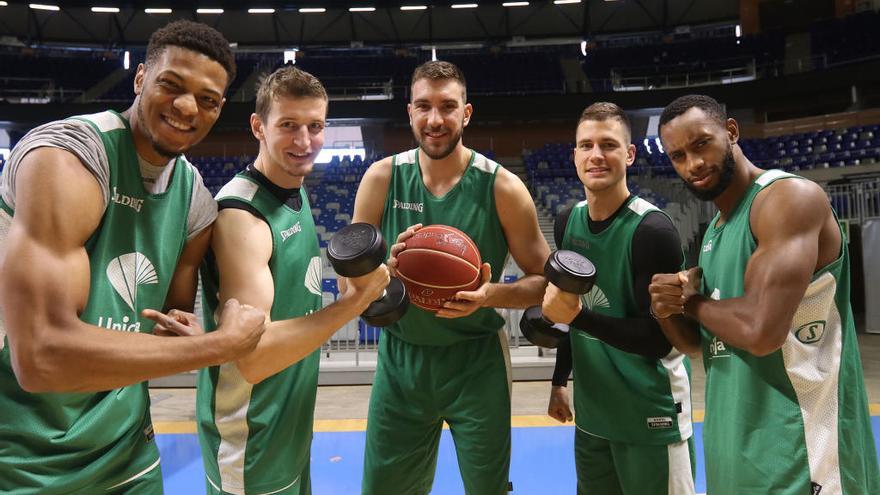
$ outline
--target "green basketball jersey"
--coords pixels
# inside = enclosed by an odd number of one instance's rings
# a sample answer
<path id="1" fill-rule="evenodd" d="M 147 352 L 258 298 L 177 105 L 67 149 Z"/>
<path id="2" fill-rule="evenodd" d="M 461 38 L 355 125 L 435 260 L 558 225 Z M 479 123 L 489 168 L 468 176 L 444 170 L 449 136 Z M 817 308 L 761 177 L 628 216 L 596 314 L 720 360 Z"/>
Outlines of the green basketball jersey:
<path id="1" fill-rule="evenodd" d="M 849 298 L 849 260 L 845 243 L 838 259 L 814 274 L 793 319 L 791 329 L 782 348 L 765 357 L 758 357 L 721 341 L 706 328 L 702 328 L 703 356 L 706 373 L 706 408 L 704 436 L 708 493 L 715 495 L 754 493 L 781 495 L 826 494 L 880 494 L 880 478 L 870 424 L 866 395 Z M 714 300 L 741 297 L 744 293 L 744 274 L 749 260 L 756 248 L 749 221 L 752 202 L 762 189 L 777 180 L 797 177 L 777 170 L 770 170 L 758 177 L 724 223 L 718 226 L 719 214 L 714 218 L 704 236 L 699 264 L 703 269 L 703 291 Z"/>
<path id="2" fill-rule="evenodd" d="M 201 370 L 198 379 L 197 416 L 200 441 L 207 479 L 218 490 L 233 493 L 276 493 L 299 482 L 298 476 L 309 462 L 320 353 L 316 350 L 306 358 L 253 386 L 243 378 L 234 362 Z M 218 192 L 216 199 L 220 202 L 231 199 L 250 205 L 266 222 L 271 230 L 273 247 L 269 265 L 273 277 L 275 296 L 270 314 L 273 322 L 303 316 L 319 310 L 322 305 L 322 266 L 315 228 L 305 188 L 301 188 L 302 209 L 296 211 L 284 204 L 254 177 L 246 171 L 237 175 Z M 219 274 L 215 263 L 205 262 L 202 271 L 206 330 L 216 329 L 214 314 L 218 306 Z"/>
<path id="3" fill-rule="evenodd" d="M 627 443 L 660 445 L 684 441 L 692 436 L 689 362 L 683 354 L 674 349 L 662 359 L 654 359 L 622 351 L 584 332 L 576 331 L 571 333 L 576 424 L 579 429 L 592 435 Z M 597 277 L 591 292 L 582 296 L 583 306 L 596 313 L 619 318 L 640 316 L 633 287 L 631 238 L 647 213 L 659 210 L 649 202 L 632 195 L 624 208 L 607 228 L 597 234 L 591 233 L 588 226 L 588 206 L 585 200 L 574 207 L 568 221 L 561 248 L 578 252 L 591 260 L 596 267 Z"/>
<path id="4" fill-rule="evenodd" d="M 440 224 L 455 227 L 469 235 L 479 249 L 483 261 L 491 265 L 493 283 L 501 278 L 508 252 L 508 245 L 497 214 L 494 193 L 495 177 L 500 165 L 473 151 L 468 165 L 459 182 L 441 198 L 430 193 L 424 185 L 419 164 L 418 148 L 393 156 L 392 173 L 381 222 L 381 231 L 390 248 L 399 234 L 415 223 Z M 405 316 L 386 329 L 396 336 L 411 343 L 423 345 L 449 345 L 462 340 L 494 334 L 504 325 L 504 319 L 492 308 L 482 308 L 467 317 L 451 319 L 436 318 L 433 313 L 411 304 Z"/>
<path id="5" fill-rule="evenodd" d="M 146 382 L 100 393 L 27 393 L 18 386 L 10 362 L 10 349 L 5 345 L 0 356 L 0 447 L 0 492 L 52 494 L 88 491 L 96 493 L 125 485 L 158 467 L 159 457 L 153 438 Z M 80 318 L 84 322 L 117 331 L 132 332 L 151 332 L 154 324 L 140 315 L 141 309 L 162 309 L 174 271 L 186 240 L 186 224 L 193 188 L 194 173 L 183 157 L 177 160 L 168 189 L 163 194 L 150 194 L 144 188 L 129 123 L 116 112 L 79 116 L 100 134 L 110 165 L 110 196 L 101 224 L 86 244 L 90 269 L 90 286 L 87 304 Z M 7 215 L 15 215 L 9 206 L 2 204 Z"/>

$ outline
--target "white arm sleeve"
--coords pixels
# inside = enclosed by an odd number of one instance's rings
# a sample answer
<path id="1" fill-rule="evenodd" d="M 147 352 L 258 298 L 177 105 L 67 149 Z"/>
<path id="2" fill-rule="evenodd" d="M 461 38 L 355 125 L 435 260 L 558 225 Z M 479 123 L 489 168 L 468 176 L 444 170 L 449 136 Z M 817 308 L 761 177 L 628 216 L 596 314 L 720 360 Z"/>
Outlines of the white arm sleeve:
<path id="1" fill-rule="evenodd" d="M 8 163 L 0 177 L 0 193 L 3 199 L 11 208 L 15 209 L 15 178 L 22 159 L 32 150 L 42 147 L 49 147 L 63 149 L 75 155 L 99 183 L 102 193 L 103 206 L 105 210 L 109 197 L 109 162 L 101 139 L 97 132 L 86 122 L 72 119 L 54 121 L 35 128 L 25 135 L 12 150 Z"/>

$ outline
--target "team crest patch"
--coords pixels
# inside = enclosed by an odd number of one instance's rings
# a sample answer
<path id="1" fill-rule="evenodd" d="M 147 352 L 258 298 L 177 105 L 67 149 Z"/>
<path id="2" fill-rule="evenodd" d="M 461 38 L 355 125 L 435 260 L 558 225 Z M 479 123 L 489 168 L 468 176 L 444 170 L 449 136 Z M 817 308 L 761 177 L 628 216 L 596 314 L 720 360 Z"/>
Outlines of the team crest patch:
<path id="1" fill-rule="evenodd" d="M 797 340 L 805 344 L 809 344 L 817 342 L 821 339 L 824 334 L 826 323 L 826 321 L 822 320 L 820 321 L 814 321 L 801 326 L 794 331 L 795 336 Z"/>

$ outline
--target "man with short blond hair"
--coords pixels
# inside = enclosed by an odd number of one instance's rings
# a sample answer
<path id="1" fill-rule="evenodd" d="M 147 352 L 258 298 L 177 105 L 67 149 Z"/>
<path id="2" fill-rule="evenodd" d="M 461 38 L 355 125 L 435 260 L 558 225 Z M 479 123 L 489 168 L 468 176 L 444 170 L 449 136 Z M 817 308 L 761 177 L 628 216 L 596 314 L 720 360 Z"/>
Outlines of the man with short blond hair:
<path id="1" fill-rule="evenodd" d="M 210 253 L 202 271 L 205 294 L 205 319 L 208 330 L 213 329 L 213 311 L 227 300 L 234 297 L 265 311 L 270 316 L 267 329 L 255 350 L 233 362 L 203 370 L 199 374 L 197 412 L 208 494 L 261 494 L 308 495 L 311 491 L 309 466 L 320 347 L 342 325 L 355 318 L 380 296 L 390 277 L 384 264 L 365 276 L 348 279 L 338 300 L 322 310 L 322 263 L 307 193 L 303 184 L 323 146 L 328 99 L 321 82 L 314 76 L 289 65 L 279 69 L 260 81 L 255 112 L 251 117 L 251 131 L 261 144 L 255 161 L 226 184 L 216 196 L 220 209 Z"/>

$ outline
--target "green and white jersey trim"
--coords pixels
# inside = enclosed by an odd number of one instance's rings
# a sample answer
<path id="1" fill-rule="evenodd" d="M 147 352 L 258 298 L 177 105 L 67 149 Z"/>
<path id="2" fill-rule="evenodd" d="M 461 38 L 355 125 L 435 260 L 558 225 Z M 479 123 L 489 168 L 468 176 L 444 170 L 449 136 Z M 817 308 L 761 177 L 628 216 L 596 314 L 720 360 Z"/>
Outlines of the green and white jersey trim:
<path id="1" fill-rule="evenodd" d="M 255 182 L 239 177 L 234 177 L 217 192 L 216 199 L 219 201 L 224 199 L 239 198 L 248 201 L 252 201 L 259 189 L 259 185 Z"/>
<path id="2" fill-rule="evenodd" d="M 241 374 L 236 362 L 220 365 L 215 395 L 215 405 L 214 420 L 220 439 L 217 459 L 220 475 L 220 485 L 223 491 L 238 495 L 245 493 L 244 469 L 246 448 L 249 437 L 248 415 L 253 387 Z"/>
<path id="3" fill-rule="evenodd" d="M 659 360 L 666 371 L 669 381 L 673 402 L 681 404 L 681 412 L 677 414 L 678 428 L 682 439 L 685 440 L 693 435 L 692 415 L 691 392 L 691 384 L 685 364 L 686 355 L 674 348 L 664 357 Z"/>
<path id="4" fill-rule="evenodd" d="M 840 314 L 835 301 L 838 281 L 831 272 L 825 271 L 809 285 L 792 321 L 792 327 L 781 350 L 786 372 L 794 390 L 802 414 L 807 455 L 812 480 L 822 480 L 822 490 L 831 493 L 842 493 L 839 459 L 838 431 L 839 407 L 838 397 L 843 331 Z"/>
<path id="5" fill-rule="evenodd" d="M 499 164 L 490 160 L 480 153 L 474 152 L 474 156 L 472 166 L 485 173 L 494 174 Z M 416 163 L 418 151 L 418 148 L 397 153 L 394 157 L 392 163 L 396 166 L 412 165 Z"/>
<path id="6" fill-rule="evenodd" d="M 87 120 L 94 124 L 101 133 L 105 133 L 110 131 L 124 129 L 126 128 L 125 124 L 120 116 L 112 112 L 103 111 L 98 113 L 77 116 L 77 118 Z"/>

